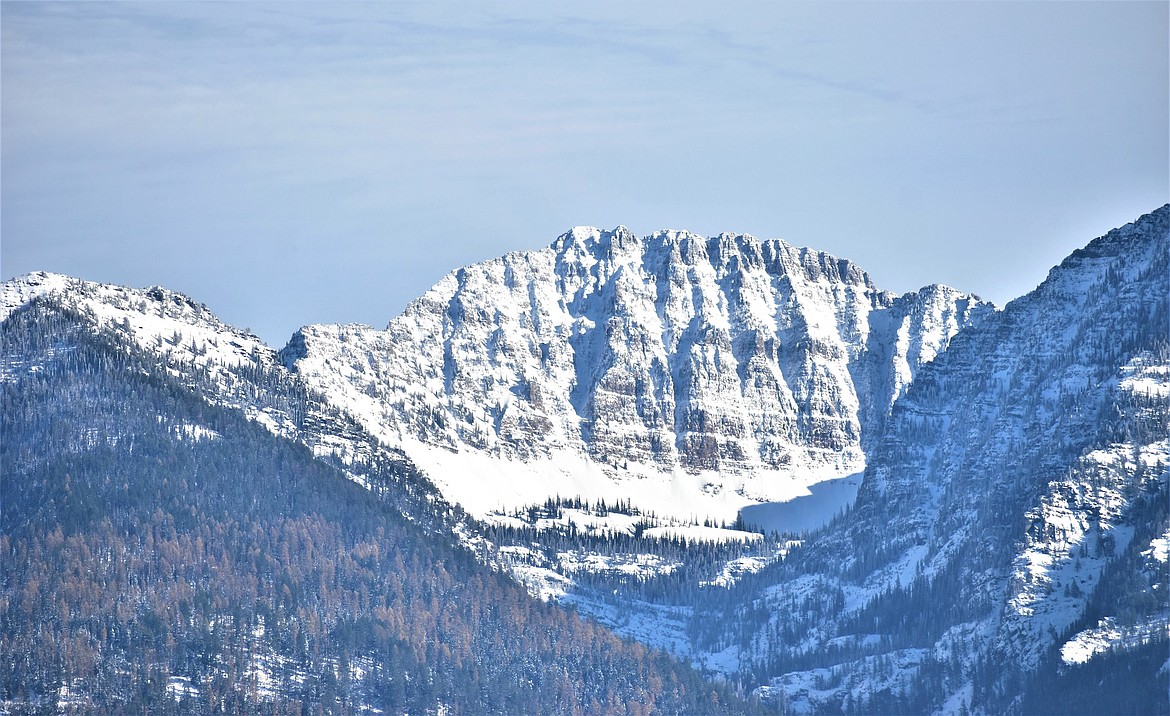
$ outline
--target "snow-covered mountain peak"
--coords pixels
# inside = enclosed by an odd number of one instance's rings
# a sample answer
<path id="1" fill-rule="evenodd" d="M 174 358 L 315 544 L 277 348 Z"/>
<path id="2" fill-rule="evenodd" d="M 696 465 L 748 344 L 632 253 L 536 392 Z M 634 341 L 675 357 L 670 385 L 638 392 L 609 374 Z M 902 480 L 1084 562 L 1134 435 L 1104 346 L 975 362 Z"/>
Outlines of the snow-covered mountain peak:
<path id="1" fill-rule="evenodd" d="M 933 358 L 954 333 L 989 307 L 975 298 L 940 289 L 901 297 L 875 288 L 866 273 L 846 259 L 736 233 L 705 238 L 685 231 L 663 231 L 641 239 L 622 226 L 609 230 L 577 226 L 540 251 L 513 253 L 450 273 L 379 332 L 351 326 L 308 326 L 283 353 L 286 364 L 362 421 L 371 433 L 405 449 L 443 485 L 451 499 L 480 512 L 519 507 L 554 496 L 627 499 L 635 473 L 645 488 L 643 509 L 662 510 L 659 493 L 682 490 L 677 502 L 691 514 L 731 520 L 739 507 L 763 500 L 789 498 L 810 482 L 854 472 L 864 464 L 863 435 L 874 432 L 919 365 Z M 492 504 L 476 497 L 486 485 Z"/>
<path id="2" fill-rule="evenodd" d="M 706 241 L 706 237 L 681 229 L 663 229 L 651 234 L 647 241 L 664 245 L 679 244 L 684 241 Z"/>
<path id="3" fill-rule="evenodd" d="M 177 333 L 186 333 L 191 329 L 214 333 L 231 334 L 236 342 L 246 344 L 248 350 L 267 348 L 259 338 L 250 333 L 225 324 L 205 305 L 181 293 L 159 286 L 136 289 L 116 285 L 93 282 L 49 272 L 34 272 L 0 284 L 0 321 L 21 307 L 42 296 L 53 296 L 71 306 L 92 312 L 103 324 L 115 322 L 121 327 L 134 333 L 140 343 L 151 341 L 160 336 L 170 339 Z"/>
<path id="4" fill-rule="evenodd" d="M 67 290 L 70 286 L 80 284 L 79 280 L 60 274 L 45 272 L 34 272 L 22 276 L 16 277 L 0 285 L 0 320 L 7 318 L 13 311 L 39 296 Z"/>
<path id="5" fill-rule="evenodd" d="M 275 352 L 251 332 L 235 328 L 221 321 L 204 305 L 180 293 L 157 286 L 141 289 L 92 282 L 51 273 L 38 272 L 0 283 L 0 321 L 38 299 L 51 301 L 59 307 L 82 316 L 98 331 L 105 331 L 155 356 L 172 375 L 188 377 L 195 371 L 203 373 L 208 381 L 221 386 L 217 400 L 223 404 L 242 408 L 252 417 L 262 421 L 275 432 L 288 435 L 292 429 L 287 417 L 274 418 L 255 406 L 238 372 L 246 371 L 253 375 L 278 368 Z"/>
<path id="6" fill-rule="evenodd" d="M 1070 297 L 1083 304 L 1090 289 L 1120 271 L 1119 257 L 1125 257 L 1135 251 L 1146 253 L 1153 251 L 1160 252 L 1163 257 L 1170 251 L 1170 242 L 1166 238 L 1170 230 L 1170 203 L 1160 208 L 1109 232 L 1070 254 L 1058 265 L 1052 268 L 1036 291 L 1050 297 L 1062 296 Z M 1139 272 L 1148 270 L 1146 264 L 1132 262 L 1128 279 L 1137 280 Z M 1164 275 L 1162 281 L 1165 286 L 1168 280 Z M 1009 307 L 1022 299 L 1008 303 Z"/>
<path id="7" fill-rule="evenodd" d="M 549 246 L 554 253 L 563 254 L 567 252 L 582 251 L 598 257 L 610 251 L 630 249 L 638 244 L 640 240 L 632 231 L 621 224 L 610 231 L 590 226 L 576 226 L 560 236 Z"/>
<path id="8" fill-rule="evenodd" d="M 917 295 L 928 301 L 936 303 L 959 299 L 966 297 L 979 301 L 983 300 L 978 295 L 966 293 L 947 285 L 938 283 L 933 283 L 922 287 L 909 295 Z"/>

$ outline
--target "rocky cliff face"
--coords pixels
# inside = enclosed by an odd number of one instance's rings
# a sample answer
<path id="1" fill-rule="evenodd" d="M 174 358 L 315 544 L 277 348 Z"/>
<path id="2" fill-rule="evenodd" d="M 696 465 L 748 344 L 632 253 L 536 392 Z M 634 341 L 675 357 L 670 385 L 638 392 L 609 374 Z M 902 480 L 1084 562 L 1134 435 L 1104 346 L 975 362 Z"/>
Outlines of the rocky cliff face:
<path id="1" fill-rule="evenodd" d="M 512 464 L 542 460 L 581 464 L 612 477 L 630 473 L 703 475 L 701 491 L 737 491 L 742 501 L 775 499 L 790 495 L 793 486 L 862 469 L 868 437 L 877 434 L 891 406 L 921 365 L 935 358 L 959 329 L 995 311 L 990 304 L 940 285 L 902 296 L 879 290 L 855 264 L 818 252 L 736 234 L 708 238 L 671 230 L 640 239 L 622 226 L 612 231 L 576 227 L 542 251 L 512 254 L 450 274 L 381 331 L 361 326 L 310 326 L 302 329 L 282 354 L 287 365 L 362 419 L 368 429 L 390 443 L 442 448 Z M 443 454 L 414 450 L 424 466 Z M 462 502 L 459 483 L 447 479 L 452 498 Z M 547 497 L 572 486 L 550 482 Z"/>

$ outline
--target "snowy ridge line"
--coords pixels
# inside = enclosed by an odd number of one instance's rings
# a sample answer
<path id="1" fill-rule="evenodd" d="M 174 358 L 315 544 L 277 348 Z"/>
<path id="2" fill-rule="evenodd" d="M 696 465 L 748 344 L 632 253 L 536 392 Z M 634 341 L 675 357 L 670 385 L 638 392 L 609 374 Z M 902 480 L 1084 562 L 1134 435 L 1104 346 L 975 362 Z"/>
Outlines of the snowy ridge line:
<path id="1" fill-rule="evenodd" d="M 304 443 L 318 458 L 326 458 L 343 468 L 343 474 L 367 488 L 372 487 L 366 475 L 356 468 L 368 469 L 375 464 L 407 463 L 406 456 L 365 433 L 357 420 L 327 400 L 281 364 L 278 353 L 253 334 L 223 323 L 204 305 L 181 294 L 158 287 L 139 289 L 97 283 L 38 271 L 0 284 L 0 308 L 5 321 L 14 312 L 39 298 L 78 314 L 96 331 L 129 351 L 140 351 L 157 361 L 162 369 L 209 402 L 238 412 L 278 437 Z M 454 520 L 452 530 L 463 517 L 421 480 L 400 483 L 401 498 L 413 506 L 399 505 L 407 519 L 418 520 L 415 509 L 442 521 Z M 176 427 L 178 438 L 195 441 L 217 437 L 200 426 Z M 37 371 L 40 366 L 19 364 L 18 356 L 6 356 L 1 381 L 13 370 Z"/>

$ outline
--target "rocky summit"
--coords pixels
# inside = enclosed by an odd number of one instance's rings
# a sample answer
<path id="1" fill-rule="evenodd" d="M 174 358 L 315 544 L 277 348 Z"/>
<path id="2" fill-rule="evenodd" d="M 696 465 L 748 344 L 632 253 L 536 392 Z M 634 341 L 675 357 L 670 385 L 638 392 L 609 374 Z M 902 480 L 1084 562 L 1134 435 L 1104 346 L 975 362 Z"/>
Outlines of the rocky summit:
<path id="1" fill-rule="evenodd" d="M 282 354 L 286 365 L 361 420 L 366 429 L 403 449 L 438 479 L 449 498 L 483 514 L 497 506 L 514 507 L 555 496 L 630 497 L 631 490 L 614 487 L 631 474 L 658 486 L 663 475 L 694 487 L 683 501 L 690 512 L 734 519 L 735 509 L 754 502 L 785 499 L 808 484 L 861 471 L 871 441 L 919 367 L 933 359 L 959 330 L 995 312 L 992 304 L 939 284 L 901 296 L 877 288 L 864 271 L 849 261 L 782 242 L 726 233 L 710 239 L 681 231 L 663 231 L 641 239 L 623 226 L 610 231 L 578 227 L 566 233 L 544 250 L 511 254 L 450 273 L 381 331 L 364 326 L 314 325 L 301 330 Z M 533 463 L 546 466 L 540 478 L 516 479 Z"/>

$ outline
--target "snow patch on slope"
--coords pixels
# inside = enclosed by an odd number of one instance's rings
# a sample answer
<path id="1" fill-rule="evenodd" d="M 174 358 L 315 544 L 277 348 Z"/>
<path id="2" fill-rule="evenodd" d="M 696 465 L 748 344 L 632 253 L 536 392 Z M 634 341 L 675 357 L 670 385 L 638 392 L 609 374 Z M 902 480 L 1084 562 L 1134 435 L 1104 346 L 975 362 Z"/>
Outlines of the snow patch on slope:
<path id="1" fill-rule="evenodd" d="M 1159 637 L 1170 637 L 1170 613 L 1164 613 L 1141 623 L 1132 625 L 1120 625 L 1115 617 L 1107 617 L 1099 621 L 1097 626 L 1077 633 L 1061 647 L 1061 660 L 1067 664 L 1084 664 L 1096 656 L 1107 651 L 1118 649 L 1131 649 L 1147 643 Z"/>
<path id="2" fill-rule="evenodd" d="M 583 454 L 569 451 L 527 461 L 497 457 L 467 448 L 454 452 L 406 438 L 400 445 L 450 502 L 456 502 L 471 514 L 490 523 L 527 506 L 543 504 L 549 497 L 580 497 L 583 501 L 615 503 L 626 499 L 635 508 L 661 517 L 695 523 L 711 520 L 726 523 L 734 522 L 742 508 L 762 502 L 781 502 L 809 493 L 804 484 L 821 482 L 813 471 L 802 479 L 775 470 L 730 476 L 708 471 L 693 474 L 679 469 L 666 472 L 640 465 L 630 465 L 628 470 L 615 476 Z"/>

